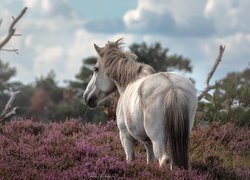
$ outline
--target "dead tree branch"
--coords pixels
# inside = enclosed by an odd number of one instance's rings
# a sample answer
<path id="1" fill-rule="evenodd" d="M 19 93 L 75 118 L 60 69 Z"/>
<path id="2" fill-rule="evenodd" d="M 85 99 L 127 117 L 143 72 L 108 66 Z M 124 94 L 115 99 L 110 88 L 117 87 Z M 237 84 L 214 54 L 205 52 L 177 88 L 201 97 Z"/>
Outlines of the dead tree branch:
<path id="1" fill-rule="evenodd" d="M 15 34 L 16 31 L 15 26 L 20 19 L 22 18 L 25 13 L 27 9 L 27 7 L 25 7 L 20 13 L 17 17 L 18 18 L 14 18 L 12 15 L 13 22 L 10 24 L 7 36 L 0 42 L 0 50 L 11 52 L 16 52 L 14 53 L 19 54 L 18 49 L 3 49 L 3 48 L 10 40 L 13 36 L 20 36 L 20 34 Z M 21 92 L 19 91 L 13 92 L 11 89 L 11 95 L 4 109 L 0 115 L 0 122 L 16 114 L 16 109 L 17 111 L 18 107 L 12 107 L 12 104 L 17 94 Z M 0 19 L 0 27 L 2 23 L 2 19 Z"/>
<path id="2" fill-rule="evenodd" d="M 13 21 L 10 26 L 8 31 L 8 35 L 4 38 L 2 42 L 0 42 L 0 50 L 7 44 L 12 37 L 13 36 L 17 35 L 15 34 L 16 30 L 15 27 L 16 23 L 20 20 L 25 13 L 27 9 L 27 7 L 25 7 L 17 17 L 17 18 L 12 17 L 13 19 Z M 2 21 L 3 20 L 0 20 L 0 24 Z"/>
<path id="3" fill-rule="evenodd" d="M 11 95 L 4 109 L 0 115 L 0 122 L 16 114 L 16 109 L 17 111 L 18 107 L 12 107 L 13 102 L 16 97 L 16 95 L 20 93 L 20 91 L 15 91 L 14 93 L 11 89 Z"/>
<path id="4" fill-rule="evenodd" d="M 206 86 L 202 92 L 198 97 L 199 102 L 208 92 L 209 91 L 215 88 L 218 84 L 218 82 L 215 84 L 211 86 L 212 85 L 209 85 L 211 79 L 218 66 L 221 61 L 221 59 L 223 55 L 225 48 L 225 46 L 220 45 L 219 52 L 219 53 L 214 64 L 212 69 L 211 70 L 208 74 L 206 82 Z"/>
<path id="5" fill-rule="evenodd" d="M 27 9 L 27 7 L 25 7 L 20 13 L 17 17 L 18 18 L 14 18 L 12 15 L 13 22 L 10 24 L 7 36 L 0 42 L 0 50 L 11 52 L 16 52 L 14 53 L 19 54 L 18 49 L 3 49 L 3 48 L 10 40 L 13 36 L 20 36 L 20 34 L 15 34 L 16 31 L 15 26 L 20 19 L 22 18 L 25 13 Z M 16 114 L 16 109 L 17 111 L 18 107 L 12 107 L 12 104 L 17 94 L 21 92 L 19 91 L 13 92 L 11 89 L 11 95 L 6 105 L 5 106 L 4 110 L 1 112 L 0 117 L 0 122 Z M 2 23 L 2 19 L 0 19 L 0 27 Z"/>
<path id="6" fill-rule="evenodd" d="M 19 50 L 17 49 L 1 49 L 2 51 L 13 52 L 17 54 L 18 55 L 19 54 Z"/>

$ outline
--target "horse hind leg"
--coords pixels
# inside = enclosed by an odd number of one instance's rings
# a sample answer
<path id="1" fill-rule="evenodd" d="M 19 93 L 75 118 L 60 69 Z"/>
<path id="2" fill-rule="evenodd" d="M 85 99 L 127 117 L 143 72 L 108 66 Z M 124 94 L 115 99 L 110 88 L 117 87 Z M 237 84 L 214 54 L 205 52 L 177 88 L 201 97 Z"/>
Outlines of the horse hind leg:
<path id="1" fill-rule="evenodd" d="M 159 167 L 163 167 L 166 166 L 169 161 L 169 157 L 167 153 L 165 144 L 163 140 L 154 140 L 153 143 L 153 147 L 154 153 L 156 157 L 157 158 L 159 163 Z"/>
<path id="2" fill-rule="evenodd" d="M 159 163 L 159 166 L 162 167 L 166 165 L 169 161 L 169 157 L 167 151 L 167 141 L 165 129 L 165 124 L 163 115 L 164 114 L 159 112 L 159 109 L 152 108 L 148 108 L 145 113 L 144 116 L 144 127 L 147 134 L 151 141 L 152 141 L 153 149 L 154 154 Z"/>
<path id="3" fill-rule="evenodd" d="M 124 150 L 126 155 L 126 160 L 128 163 L 133 161 L 135 159 L 134 150 L 135 144 L 134 146 L 135 140 L 127 131 L 128 130 L 122 129 L 124 130 L 120 130 L 120 139 Z"/>

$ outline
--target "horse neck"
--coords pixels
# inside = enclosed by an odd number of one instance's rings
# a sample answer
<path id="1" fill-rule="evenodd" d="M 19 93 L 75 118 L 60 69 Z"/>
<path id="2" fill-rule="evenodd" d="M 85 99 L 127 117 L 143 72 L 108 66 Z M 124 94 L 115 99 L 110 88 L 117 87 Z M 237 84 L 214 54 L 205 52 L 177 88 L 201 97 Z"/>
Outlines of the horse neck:
<path id="1" fill-rule="evenodd" d="M 131 83 L 133 82 L 131 82 L 127 84 L 122 84 L 120 83 L 116 80 L 114 80 L 114 82 L 120 95 L 122 95 L 126 89 L 129 84 Z"/>
<path id="2" fill-rule="evenodd" d="M 124 92 L 128 85 L 143 77 L 153 74 L 155 71 L 151 66 L 141 63 L 140 63 L 130 60 L 126 61 L 119 61 L 115 63 L 114 64 L 111 69 L 108 69 L 106 75 L 110 77 L 114 82 L 120 94 L 120 95 Z"/>
<path id="3" fill-rule="evenodd" d="M 142 73 L 138 74 L 136 78 L 135 78 L 131 81 L 126 84 L 120 84 L 118 81 L 114 80 L 114 84 L 115 83 L 117 88 L 120 95 L 122 95 L 126 89 L 128 85 L 133 83 L 140 79 L 152 74 L 151 72 L 146 71 L 142 71 Z"/>

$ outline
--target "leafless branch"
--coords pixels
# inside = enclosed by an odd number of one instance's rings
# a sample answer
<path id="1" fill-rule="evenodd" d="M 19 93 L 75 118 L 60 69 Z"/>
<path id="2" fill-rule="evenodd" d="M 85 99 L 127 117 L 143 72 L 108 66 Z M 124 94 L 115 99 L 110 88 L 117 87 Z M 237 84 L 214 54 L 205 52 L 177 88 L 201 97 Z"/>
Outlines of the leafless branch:
<path id="1" fill-rule="evenodd" d="M 22 34 L 13 34 L 13 36 L 22 36 Z"/>
<path id="2" fill-rule="evenodd" d="M 211 70 L 208 74 L 206 82 L 206 86 L 202 92 L 198 97 L 199 102 L 208 92 L 209 91 L 212 89 L 213 89 L 221 82 L 218 82 L 215 84 L 211 86 L 212 85 L 209 85 L 211 79 L 218 66 L 221 61 L 221 59 L 223 55 L 225 48 L 225 46 L 220 45 L 219 52 L 219 53 L 214 64 L 212 69 Z"/>
<path id="3" fill-rule="evenodd" d="M 2 42 L 0 42 L 0 50 L 6 45 L 15 33 L 16 29 L 15 28 L 16 23 L 20 20 L 25 13 L 27 9 L 27 7 L 25 7 L 17 17 L 17 18 L 12 17 L 13 19 L 13 21 L 10 26 L 8 31 L 8 35 L 4 38 Z M 0 21 L 1 23 L 2 21 L 2 20 Z"/>
<path id="4" fill-rule="evenodd" d="M 14 93 L 11 89 L 11 95 L 4 109 L 0 115 L 0 122 L 7 118 L 8 118 L 13 115 L 16 114 L 16 109 L 17 111 L 18 107 L 12 107 L 13 102 L 16 97 L 16 95 L 20 93 L 20 91 L 15 91 Z"/>
<path id="5" fill-rule="evenodd" d="M 19 50 L 17 49 L 1 49 L 2 51 L 13 52 L 17 54 L 18 55 L 19 54 Z"/>

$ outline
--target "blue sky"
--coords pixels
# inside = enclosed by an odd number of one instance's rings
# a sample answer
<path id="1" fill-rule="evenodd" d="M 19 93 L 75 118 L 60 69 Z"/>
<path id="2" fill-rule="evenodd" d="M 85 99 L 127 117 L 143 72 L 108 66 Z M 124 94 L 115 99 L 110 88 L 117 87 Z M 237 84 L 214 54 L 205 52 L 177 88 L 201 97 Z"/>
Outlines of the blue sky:
<path id="1" fill-rule="evenodd" d="M 70 7 L 72 7 L 76 12 L 80 14 L 85 18 L 92 20 L 101 19 L 99 20 L 107 19 L 111 19 L 122 18 L 125 13 L 129 10 L 137 7 L 137 0 L 105 0 L 107 1 L 99 0 L 93 0 L 89 1 L 85 0 L 73 0 L 69 1 L 68 2 Z"/>
<path id="2" fill-rule="evenodd" d="M 124 36 L 125 49 L 132 43 L 136 42 L 138 43 L 145 42 L 149 44 L 160 42 L 165 47 L 170 49 L 168 54 L 180 54 L 192 60 L 193 70 L 193 74 L 185 74 L 195 79 L 198 90 L 202 90 L 208 72 L 213 64 L 218 52 L 219 44 L 226 45 L 226 50 L 222 61 L 213 78 L 213 81 L 222 78 L 228 73 L 234 71 L 240 71 L 250 66 L 250 23 L 249 19 L 250 0 L 185 0 L 187 1 L 177 0 L 154 0 L 90 0 L 1 0 L 0 9 L 0 16 L 3 20 L 0 30 L 0 39 L 4 36 L 7 31 L 12 15 L 17 15 L 24 6 L 28 6 L 28 10 L 24 17 L 17 26 L 17 31 L 23 35 L 20 37 L 14 37 L 5 48 L 13 49 L 18 47 L 20 55 L 0 51 L 0 59 L 8 62 L 17 69 L 17 75 L 15 79 L 27 83 L 33 82 L 35 78 L 46 74 L 52 70 L 56 73 L 58 82 L 62 84 L 64 80 L 69 80 L 74 79 L 75 74 L 79 71 L 82 64 L 82 59 L 96 54 L 93 47 L 93 42 L 101 45 L 105 44 L 108 40 L 115 40 Z"/>

